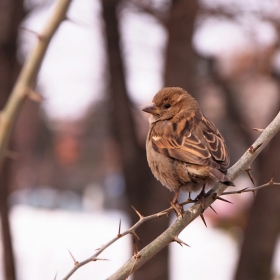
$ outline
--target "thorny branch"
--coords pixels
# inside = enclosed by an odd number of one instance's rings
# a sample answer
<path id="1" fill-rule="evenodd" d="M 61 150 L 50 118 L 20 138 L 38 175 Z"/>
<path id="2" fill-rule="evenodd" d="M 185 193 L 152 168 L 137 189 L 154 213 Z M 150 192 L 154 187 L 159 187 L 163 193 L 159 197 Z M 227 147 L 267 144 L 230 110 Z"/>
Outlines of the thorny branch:
<path id="1" fill-rule="evenodd" d="M 141 241 L 137 234 L 136 235 L 136 230 L 139 226 L 145 222 L 154 218 L 158 218 L 172 212 L 173 208 L 171 207 L 165 210 L 155 214 L 148 216 L 144 217 L 132 206 L 133 209 L 139 217 L 139 221 L 135 224 L 129 229 L 121 233 L 121 221 L 119 224 L 118 232 L 116 236 L 111 240 L 107 243 L 103 245 L 98 249 L 96 253 L 89 258 L 81 262 L 74 261 L 74 266 L 70 272 L 62 279 L 65 280 L 69 279 L 72 274 L 78 269 L 82 266 L 90 262 L 98 260 L 102 260 L 100 259 L 95 258 L 100 254 L 107 248 L 119 239 L 129 234 L 133 235 L 140 243 Z M 73 256 L 71 255 L 71 256 L 73 260 Z"/>
<path id="2" fill-rule="evenodd" d="M 55 8 L 50 19 L 41 33 L 42 34 L 34 34 L 37 36 L 38 42 L 34 49 L 30 53 L 28 58 L 24 64 L 19 76 L 7 102 L 7 103 L 1 113 L 0 119 L 1 123 L 0 128 L 0 170 L 7 152 L 7 149 L 10 137 L 19 112 L 24 102 L 27 97 L 36 101 L 40 101 L 41 97 L 33 90 L 37 75 L 39 70 L 48 46 L 52 38 L 62 21 L 66 20 L 66 12 L 72 0 L 58 0 Z"/>
<path id="3" fill-rule="evenodd" d="M 157 238 L 145 247 L 139 252 L 135 244 L 133 257 L 128 261 L 116 272 L 106 280 L 124 280 L 136 270 L 166 246 L 172 242 L 176 242 L 180 245 L 189 246 L 178 237 L 178 236 L 182 230 L 192 222 L 197 217 L 202 214 L 202 210 L 200 201 L 198 201 L 182 215 L 179 215 L 175 222 L 164 232 Z M 249 172 L 251 163 L 265 147 L 280 129 L 280 111 L 275 118 L 262 133 L 255 142 L 234 165 L 228 171 L 228 176 L 232 181 L 239 176 L 243 171 Z M 132 207 L 139 217 L 139 221 L 129 229 L 121 233 L 121 223 L 120 221 L 117 235 L 110 241 L 104 245 L 101 246 L 93 256 L 81 262 L 74 261 L 74 266 L 68 274 L 62 279 L 64 280 L 68 279 L 74 272 L 82 266 L 92 261 L 103 260 L 96 257 L 104 251 L 104 250 L 119 239 L 126 235 L 131 234 L 140 242 L 140 238 L 136 235 L 136 230 L 140 225 L 149 220 L 166 215 L 168 216 L 174 210 L 173 206 L 158 213 L 145 217 L 132 206 Z M 204 205 L 205 209 L 209 207 L 215 212 L 211 205 L 216 199 L 230 202 L 220 197 L 222 195 L 243 193 L 244 192 L 255 192 L 255 191 L 268 186 L 280 186 L 280 183 L 274 183 L 273 178 L 267 183 L 257 187 L 244 189 L 232 192 L 223 192 L 228 187 L 220 183 L 207 192 L 204 201 Z M 194 202 L 191 198 L 180 204 L 183 205 Z"/>

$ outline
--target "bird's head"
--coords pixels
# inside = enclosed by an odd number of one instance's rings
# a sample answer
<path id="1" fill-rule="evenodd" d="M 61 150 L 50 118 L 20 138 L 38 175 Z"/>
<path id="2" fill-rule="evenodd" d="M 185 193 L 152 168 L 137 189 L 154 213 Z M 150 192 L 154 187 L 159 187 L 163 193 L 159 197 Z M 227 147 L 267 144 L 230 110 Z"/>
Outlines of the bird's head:
<path id="1" fill-rule="evenodd" d="M 166 120 L 171 119 L 175 116 L 179 114 L 184 114 L 191 110 L 195 110 L 199 107 L 195 99 L 183 89 L 178 87 L 166 87 L 159 91 L 154 97 L 152 101 L 152 104 L 142 109 L 145 112 L 151 114 L 150 122 L 152 123 L 161 120 Z"/>

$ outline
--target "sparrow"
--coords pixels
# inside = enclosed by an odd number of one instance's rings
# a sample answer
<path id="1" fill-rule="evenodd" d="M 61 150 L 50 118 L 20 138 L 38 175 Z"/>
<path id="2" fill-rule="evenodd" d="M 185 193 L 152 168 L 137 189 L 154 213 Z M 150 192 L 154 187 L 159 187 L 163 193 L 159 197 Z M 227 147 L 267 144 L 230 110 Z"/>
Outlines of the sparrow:
<path id="1" fill-rule="evenodd" d="M 197 199 L 202 198 L 202 207 L 204 211 L 204 201 L 205 187 L 211 186 L 214 182 L 220 182 L 229 186 L 234 186 L 234 184 L 226 175 L 230 160 L 229 155 L 224 139 L 214 124 L 203 115 L 196 100 L 184 89 L 177 87 L 167 87 L 160 90 L 154 97 L 151 105 L 141 109 L 150 114 L 149 121 L 149 130 L 146 142 L 147 161 L 152 172 L 156 179 L 160 181 L 167 188 L 175 193 L 172 201 L 179 209 L 178 197 L 180 190 L 191 192 L 202 191 L 197 197 Z"/>

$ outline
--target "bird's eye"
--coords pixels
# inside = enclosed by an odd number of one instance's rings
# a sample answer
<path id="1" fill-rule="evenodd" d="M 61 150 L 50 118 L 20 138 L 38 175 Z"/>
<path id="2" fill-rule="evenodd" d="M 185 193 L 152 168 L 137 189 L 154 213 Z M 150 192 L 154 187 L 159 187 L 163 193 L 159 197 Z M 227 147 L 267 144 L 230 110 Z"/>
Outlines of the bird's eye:
<path id="1" fill-rule="evenodd" d="M 166 104 L 163 106 L 167 109 L 171 107 L 171 105 L 170 104 Z"/>

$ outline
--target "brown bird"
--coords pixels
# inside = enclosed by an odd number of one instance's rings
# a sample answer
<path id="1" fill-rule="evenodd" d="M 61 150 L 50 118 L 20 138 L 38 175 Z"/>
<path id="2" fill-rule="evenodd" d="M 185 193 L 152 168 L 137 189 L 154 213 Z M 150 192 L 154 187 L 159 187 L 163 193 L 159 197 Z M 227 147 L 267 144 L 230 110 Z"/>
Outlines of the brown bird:
<path id="1" fill-rule="evenodd" d="M 199 108 L 197 101 L 188 93 L 180 87 L 169 87 L 161 90 L 153 97 L 153 104 L 142 109 L 151 115 L 149 121 L 150 125 L 146 143 L 147 157 L 148 163 L 154 176 L 166 187 L 175 193 L 174 197 L 172 202 L 182 211 L 182 209 L 177 200 L 180 190 L 191 192 L 202 190 L 197 199 L 202 198 L 202 207 L 204 211 L 204 202 L 205 186 L 211 186 L 215 182 L 219 182 L 231 186 L 235 186 L 226 175 L 229 164 L 229 156 L 224 139 L 214 124 L 205 117 Z"/>

